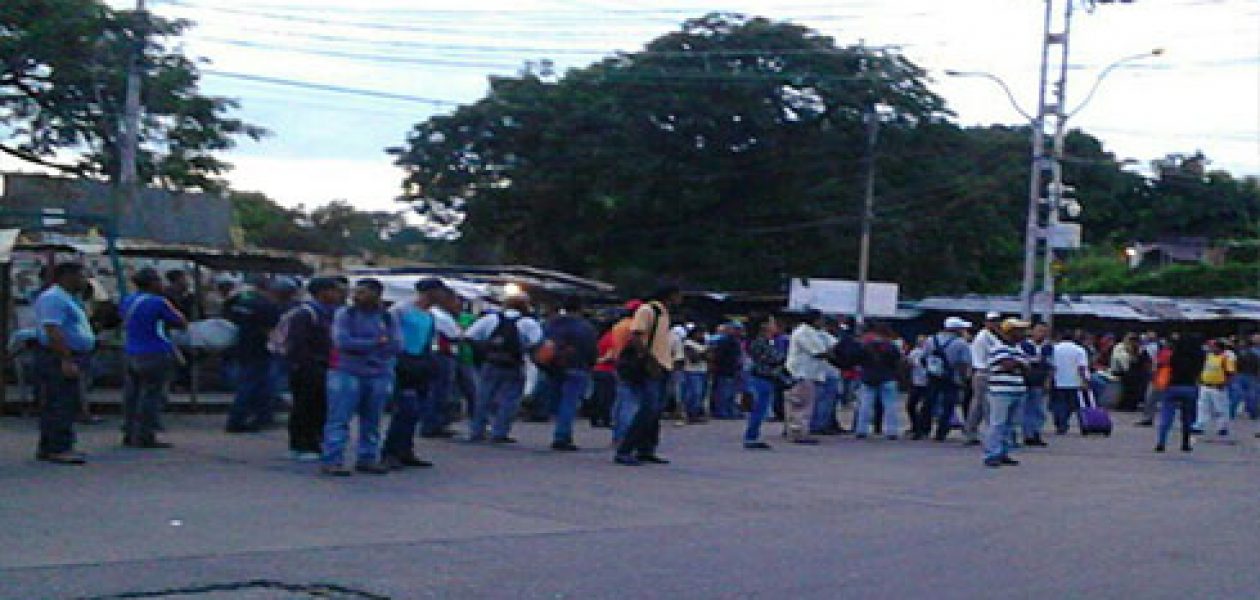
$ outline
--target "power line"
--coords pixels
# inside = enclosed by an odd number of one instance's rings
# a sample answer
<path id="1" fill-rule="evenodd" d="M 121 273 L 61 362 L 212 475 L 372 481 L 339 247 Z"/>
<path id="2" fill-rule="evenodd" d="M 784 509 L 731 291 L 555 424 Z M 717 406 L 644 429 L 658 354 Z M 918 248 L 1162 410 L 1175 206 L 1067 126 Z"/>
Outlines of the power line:
<path id="1" fill-rule="evenodd" d="M 358 88 L 264 76 L 210 69 L 204 69 L 200 73 L 226 78 L 298 88 L 384 99 L 423 103 L 438 106 L 448 106 L 452 107 L 461 106 L 460 102 Z"/>
<path id="2" fill-rule="evenodd" d="M 478 62 L 423 58 L 416 58 L 359 53 L 311 48 L 302 48 L 255 42 L 203 36 L 199 39 L 209 42 L 247 48 L 290 52 L 381 63 L 410 64 L 457 68 L 498 69 L 518 69 L 520 65 L 501 63 Z"/>

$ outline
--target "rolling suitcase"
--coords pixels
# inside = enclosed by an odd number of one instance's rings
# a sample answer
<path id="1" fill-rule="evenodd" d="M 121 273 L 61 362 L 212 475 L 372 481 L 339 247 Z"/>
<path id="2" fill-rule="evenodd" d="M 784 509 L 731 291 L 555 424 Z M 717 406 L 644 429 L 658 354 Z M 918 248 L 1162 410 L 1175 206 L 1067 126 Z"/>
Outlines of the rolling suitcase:
<path id="1" fill-rule="evenodd" d="M 1078 394 L 1079 404 L 1078 417 L 1082 436 L 1100 434 L 1104 436 L 1110 436 L 1113 428 L 1111 419 L 1107 410 L 1097 405 L 1090 390 L 1084 389 Z"/>

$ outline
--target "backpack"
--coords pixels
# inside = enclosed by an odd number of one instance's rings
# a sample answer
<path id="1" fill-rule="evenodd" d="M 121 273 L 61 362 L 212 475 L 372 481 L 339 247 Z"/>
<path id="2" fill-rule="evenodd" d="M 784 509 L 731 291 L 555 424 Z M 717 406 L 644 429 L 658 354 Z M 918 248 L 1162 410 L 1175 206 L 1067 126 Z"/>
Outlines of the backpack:
<path id="1" fill-rule="evenodd" d="M 1025 376 L 1026 384 L 1033 387 L 1042 387 L 1048 381 L 1052 373 L 1052 365 L 1054 346 L 1046 342 L 1039 348 L 1029 340 L 1024 340 L 1020 345 L 1020 350 L 1031 359 L 1028 370 Z"/>
<path id="2" fill-rule="evenodd" d="M 853 369 L 859 366 L 865 354 L 862 343 L 855 339 L 854 335 L 845 335 L 831 348 L 831 353 L 830 362 L 838 368 L 845 371 Z"/>
<path id="3" fill-rule="evenodd" d="M 521 317 L 511 318 L 501 313 L 498 317 L 498 323 L 487 340 L 481 343 L 485 362 L 495 366 L 504 367 L 520 367 L 523 363 L 523 351 L 517 324 Z"/>
<path id="4" fill-rule="evenodd" d="M 283 357 L 288 355 L 290 347 L 290 342 L 289 338 L 292 321 L 300 314 L 304 312 L 310 315 L 313 322 L 318 322 L 318 312 L 309 304 L 303 304 L 286 312 L 268 335 L 267 350 L 274 356 Z"/>
<path id="5" fill-rule="evenodd" d="M 953 370 L 949 362 L 945 351 L 954 340 L 953 337 L 942 345 L 938 336 L 933 336 L 931 352 L 925 352 L 922 358 L 922 363 L 930 379 L 940 381 L 945 381 L 952 380 Z"/>

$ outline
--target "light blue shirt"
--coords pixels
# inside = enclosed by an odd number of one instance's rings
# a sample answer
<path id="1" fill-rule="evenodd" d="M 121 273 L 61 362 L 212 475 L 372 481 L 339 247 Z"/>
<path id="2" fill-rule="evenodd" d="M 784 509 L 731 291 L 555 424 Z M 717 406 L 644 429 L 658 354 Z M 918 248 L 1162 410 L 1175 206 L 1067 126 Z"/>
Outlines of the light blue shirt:
<path id="1" fill-rule="evenodd" d="M 54 326 L 60 330 L 69 349 L 77 354 L 88 354 L 95 348 L 96 340 L 86 313 L 79 301 L 59 286 L 54 285 L 38 296 L 34 306 L 35 314 L 38 324 L 38 342 L 42 347 L 51 348 L 51 343 L 46 330 L 46 326 Z"/>

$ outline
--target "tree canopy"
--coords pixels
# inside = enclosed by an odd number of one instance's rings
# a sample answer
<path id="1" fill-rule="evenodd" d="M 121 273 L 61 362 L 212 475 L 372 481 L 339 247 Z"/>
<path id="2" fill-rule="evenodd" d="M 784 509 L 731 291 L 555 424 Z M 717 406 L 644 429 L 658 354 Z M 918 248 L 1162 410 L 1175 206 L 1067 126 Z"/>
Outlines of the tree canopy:
<path id="1" fill-rule="evenodd" d="M 113 10 L 98 0 L 7 0 L 0 4 L 0 153 L 69 173 L 116 180 L 119 170 L 119 127 L 124 108 L 127 66 L 138 44 L 141 50 L 142 98 L 141 144 L 138 171 L 142 181 L 178 189 L 219 190 L 225 186 L 219 177 L 230 167 L 215 155 L 232 147 L 239 137 L 260 138 L 266 131 L 229 115 L 237 105 L 234 100 L 202 94 L 199 89 L 200 76 L 196 63 L 182 53 L 177 40 L 190 23 L 163 19 L 148 13 Z"/>

